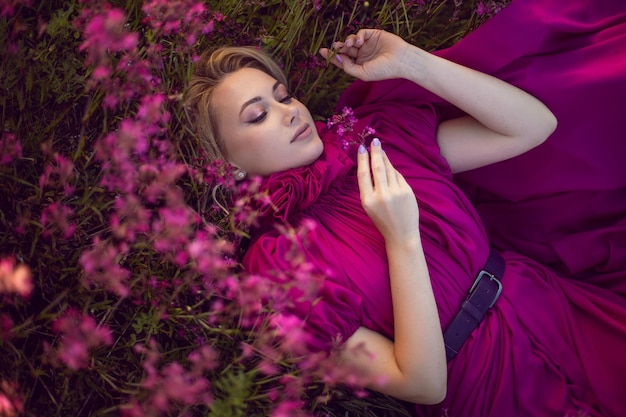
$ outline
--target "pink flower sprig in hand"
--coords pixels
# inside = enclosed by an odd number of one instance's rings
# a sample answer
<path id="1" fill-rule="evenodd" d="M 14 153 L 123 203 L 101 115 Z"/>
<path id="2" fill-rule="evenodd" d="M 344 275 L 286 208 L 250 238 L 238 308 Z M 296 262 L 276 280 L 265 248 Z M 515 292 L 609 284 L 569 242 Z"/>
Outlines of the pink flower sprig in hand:
<path id="1" fill-rule="evenodd" d="M 336 114 L 327 119 L 327 127 L 329 130 L 335 128 L 337 134 L 341 142 L 343 149 L 347 149 L 351 145 L 359 145 L 364 144 L 365 138 L 376 133 L 375 129 L 369 126 L 365 127 L 362 132 L 357 135 L 355 139 L 354 135 L 346 136 L 346 133 L 352 132 L 354 126 L 358 120 L 354 115 L 352 108 L 348 107 L 344 107 L 341 114 Z"/>

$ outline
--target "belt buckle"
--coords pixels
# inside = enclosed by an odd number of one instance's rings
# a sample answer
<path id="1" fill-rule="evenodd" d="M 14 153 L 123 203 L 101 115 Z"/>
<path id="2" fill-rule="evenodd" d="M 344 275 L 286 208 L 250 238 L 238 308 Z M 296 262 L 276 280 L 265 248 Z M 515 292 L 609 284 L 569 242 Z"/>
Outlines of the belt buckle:
<path id="1" fill-rule="evenodd" d="M 485 270 L 481 270 L 478 275 L 469 291 L 469 295 L 471 296 L 482 279 L 483 277 L 488 276 L 491 281 L 495 282 L 498 288 L 496 293 L 491 303 L 488 308 L 491 308 L 495 303 L 501 294 L 502 290 L 502 284 L 499 279 L 492 274 Z"/>

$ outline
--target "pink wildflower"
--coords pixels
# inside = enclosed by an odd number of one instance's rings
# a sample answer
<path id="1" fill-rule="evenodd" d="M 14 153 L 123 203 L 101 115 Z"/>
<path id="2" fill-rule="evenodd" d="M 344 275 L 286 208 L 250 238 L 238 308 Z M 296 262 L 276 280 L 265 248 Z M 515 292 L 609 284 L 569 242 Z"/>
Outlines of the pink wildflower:
<path id="1" fill-rule="evenodd" d="M 149 145 L 148 135 L 145 129 L 145 124 L 143 123 L 129 118 L 121 121 L 119 129 L 115 138 L 111 138 L 111 140 L 115 139 L 116 145 L 120 148 L 121 154 L 125 156 L 133 154 L 139 155 L 143 155 L 148 151 Z"/>
<path id="2" fill-rule="evenodd" d="M 484 2 L 483 3 L 482 1 L 478 3 L 476 7 L 476 13 L 480 16 L 482 16 L 488 14 L 488 9 Z"/>
<path id="3" fill-rule="evenodd" d="M 22 148 L 20 142 L 13 133 L 2 133 L 0 137 L 0 165 L 9 165 L 13 160 L 22 157 Z"/>
<path id="4" fill-rule="evenodd" d="M 60 318 L 55 321 L 52 327 L 54 331 L 61 334 L 61 340 L 56 353 L 58 358 L 72 370 L 77 370 L 86 367 L 88 364 L 89 354 L 90 350 L 101 346 L 112 344 L 113 341 L 111 332 L 107 326 L 98 326 L 93 317 L 84 314 L 75 309 L 70 309 Z"/>
<path id="5" fill-rule="evenodd" d="M 226 272 L 233 264 L 227 256 L 233 252 L 233 246 L 231 242 L 217 237 L 216 227 L 212 225 L 205 227 L 205 230 L 198 231 L 194 238 L 186 245 L 185 252 L 185 260 L 197 271 L 204 274 L 210 272 L 215 277 L 220 272 Z"/>
<path id="6" fill-rule="evenodd" d="M 284 401 L 279 404 L 273 410 L 270 417 L 300 417 L 308 415 L 303 409 L 304 405 L 302 401 L 287 400 L 289 401 Z"/>
<path id="7" fill-rule="evenodd" d="M 79 259 L 79 261 L 85 273 L 84 280 L 86 285 L 94 283 L 114 292 L 121 297 L 125 297 L 129 295 L 130 291 L 126 284 L 130 274 L 129 270 L 122 268 L 119 264 L 119 260 L 122 256 L 124 251 L 120 248 L 114 246 L 104 241 L 101 241 L 99 237 L 95 237 L 92 248 L 83 251 Z"/>
<path id="8" fill-rule="evenodd" d="M 200 375 L 203 369 L 210 369 L 214 366 L 212 349 L 201 349 L 189 355 L 193 362 L 192 371 L 188 371 L 177 362 L 168 363 L 160 371 L 157 367 L 160 359 L 160 354 L 154 340 L 150 340 L 148 346 L 136 345 L 135 351 L 146 356 L 142 364 L 147 374 L 141 386 L 149 392 L 149 398 L 144 404 L 132 403 L 125 407 L 127 411 L 126 415 L 159 415 L 170 412 L 174 403 L 185 406 L 200 405 L 208 405 L 212 400 L 209 391 L 209 381 Z M 139 409 L 143 410 L 143 414 L 132 414 Z"/>
<path id="9" fill-rule="evenodd" d="M 150 230 L 150 226 L 151 212 L 144 207 L 138 197 L 132 194 L 128 194 L 116 199 L 115 204 L 116 211 L 111 216 L 110 224 L 114 236 L 119 239 L 122 239 L 128 242 L 134 242 L 136 238 L 137 234 L 145 233 Z"/>
<path id="10" fill-rule="evenodd" d="M 309 334 L 305 331 L 303 321 L 298 317 L 294 315 L 285 313 L 279 313 L 272 316 L 270 320 L 276 335 L 279 338 L 281 346 L 286 352 L 297 354 L 305 354 Z"/>
<path id="11" fill-rule="evenodd" d="M 144 2 L 142 9 L 146 15 L 144 21 L 150 25 L 155 32 L 157 36 L 169 36 L 177 34 L 183 37 L 186 41 L 187 45 L 191 46 L 195 43 L 198 34 L 206 35 L 213 30 L 213 22 L 208 20 L 208 10 L 203 1 L 191 0 L 172 0 L 168 1 L 160 0 L 150 0 Z"/>
<path id="12" fill-rule="evenodd" d="M 3 0 L 0 4 L 0 16 L 9 17 L 13 16 L 15 12 L 15 8 L 19 5 L 31 6 L 32 0 Z M 4 416 L 1 412 L 0 416 Z"/>
<path id="13" fill-rule="evenodd" d="M 101 162 L 104 173 L 101 182 L 102 186 L 111 191 L 118 191 L 124 193 L 130 193 L 134 191 L 137 181 L 138 175 L 136 165 L 132 159 L 130 150 L 135 144 L 135 140 L 130 138 L 129 133 L 134 131 L 130 129 L 129 125 L 125 125 L 126 130 L 122 133 L 110 133 L 101 138 L 96 144 L 95 148 L 97 160 Z M 127 139 L 133 142 L 126 142 Z"/>
<path id="14" fill-rule="evenodd" d="M 23 264 L 16 265 L 15 259 L 12 256 L 7 258 L 0 258 L 0 293 L 15 293 L 25 298 L 29 297 L 33 289 L 32 274 L 30 268 Z"/>
<path id="15" fill-rule="evenodd" d="M 167 196 L 173 196 L 175 201 L 182 199 L 178 189 L 175 188 L 175 183 L 181 176 L 187 172 L 186 167 L 182 164 L 174 162 L 167 162 L 159 164 L 154 162 L 144 164 L 139 167 L 139 181 L 145 185 L 140 195 L 149 202 L 156 202 L 160 197 Z"/>
<path id="16" fill-rule="evenodd" d="M 498 13 L 506 6 L 505 1 L 498 1 L 490 0 L 485 2 L 481 1 L 477 4 L 476 9 L 476 15 L 482 16 L 489 17 Z"/>
<path id="17" fill-rule="evenodd" d="M 14 323 L 12 319 L 6 314 L 0 314 L 0 340 L 8 340 L 12 338 L 14 333 L 13 330 Z"/>
<path id="18" fill-rule="evenodd" d="M 205 345 L 192 352 L 188 356 L 188 360 L 192 363 L 191 372 L 192 376 L 200 376 L 206 371 L 210 371 L 216 368 L 219 364 L 219 354 L 211 346 Z"/>
<path id="19" fill-rule="evenodd" d="M 40 176 L 39 185 L 42 189 L 46 187 L 57 188 L 63 189 L 65 195 L 68 195 L 72 193 L 74 189 L 74 185 L 72 183 L 75 177 L 73 162 L 65 157 L 56 153 L 53 153 L 51 162 L 47 163 L 44 169 L 44 173 Z M 44 147 L 44 152 L 51 152 L 45 144 Z"/>
<path id="20" fill-rule="evenodd" d="M 334 128 L 341 143 L 343 148 L 346 149 L 351 145 L 357 144 L 359 145 L 364 144 L 367 137 L 375 133 L 375 129 L 366 125 L 362 132 L 358 134 L 356 141 L 351 135 L 347 136 L 347 134 L 353 131 L 354 125 L 359 121 L 354 115 L 353 110 L 349 107 L 344 107 L 341 114 L 336 114 L 327 120 L 327 127 L 329 130 Z"/>
<path id="21" fill-rule="evenodd" d="M 108 62 L 107 54 L 122 51 L 134 50 L 137 46 L 138 34 L 128 32 L 124 26 L 126 22 L 126 16 L 122 10 L 116 9 L 109 9 L 93 15 L 87 22 L 83 34 L 85 39 L 78 49 L 87 52 L 86 62 L 97 65 L 103 62 Z"/>
<path id="22" fill-rule="evenodd" d="M 198 215 L 191 208 L 181 205 L 176 207 L 165 207 L 158 210 L 158 219 L 153 224 L 153 230 L 155 235 L 154 248 L 159 251 L 164 252 L 180 251 L 189 240 L 195 226 L 199 223 L 200 219 Z"/>
<path id="23" fill-rule="evenodd" d="M 71 237 L 74 233 L 76 226 L 70 222 L 69 218 L 75 213 L 71 208 L 64 204 L 59 202 L 54 202 L 45 207 L 42 212 L 40 221 L 43 229 L 43 236 L 51 236 L 54 232 L 59 231 L 62 235 L 63 238 L 67 239 Z"/>
<path id="24" fill-rule="evenodd" d="M 159 123 L 166 124 L 169 120 L 170 114 L 164 111 L 163 107 L 166 100 L 166 97 L 162 94 L 153 94 L 151 95 L 146 95 L 141 98 L 141 102 L 137 114 L 137 118 L 147 125 L 153 125 Z"/>
<path id="25" fill-rule="evenodd" d="M 24 411 L 23 402 L 17 390 L 17 386 L 14 382 L 10 382 L 6 380 L 2 380 L 0 383 L 0 417 L 16 417 L 22 415 Z"/>

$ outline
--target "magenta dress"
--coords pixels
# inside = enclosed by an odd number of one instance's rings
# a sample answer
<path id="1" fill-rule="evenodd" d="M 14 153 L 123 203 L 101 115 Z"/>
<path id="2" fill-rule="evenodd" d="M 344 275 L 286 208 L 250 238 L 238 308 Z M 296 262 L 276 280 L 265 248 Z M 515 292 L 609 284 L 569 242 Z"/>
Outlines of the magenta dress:
<path id="1" fill-rule="evenodd" d="M 448 366 L 448 395 L 440 405 L 416 406 L 419 416 L 481 417 L 626 416 L 626 359 L 626 298 L 602 286 L 564 277 L 551 269 L 514 251 L 501 251 L 506 261 L 502 295 Z M 325 144 L 323 156 L 311 165 L 272 174 L 262 182 L 274 205 L 261 211 L 261 220 L 243 262 L 248 271 L 287 280 L 295 278 L 303 264 L 325 277 L 315 302 L 306 301 L 296 289 L 289 311 L 303 319 L 311 336 L 310 349 L 329 351 L 362 325 L 393 339 L 394 329 L 388 270 L 383 239 L 361 207 L 355 169 L 355 149 L 343 150 L 336 135 L 320 124 L 318 128 Z M 446 327 L 454 316 L 476 276 L 487 260 L 490 244 L 482 220 L 466 194 L 454 183 L 447 161 L 440 155 L 435 135 L 437 125 L 449 110 L 409 81 L 393 80 L 374 83 L 355 83 L 345 94 L 340 105 L 351 105 L 359 121 L 353 130 L 358 133 L 367 126 L 373 127 L 390 159 L 414 189 L 420 209 L 420 230 L 442 326 Z M 520 0 L 492 21 L 517 21 L 516 11 L 526 18 L 524 6 L 542 3 L 531 0 Z M 293 240 L 275 229 L 276 224 L 292 226 L 299 233 L 303 258 L 294 257 Z M 540 47 L 530 52 L 534 55 L 556 51 L 554 44 L 546 52 Z M 613 271 L 613 276 L 626 281 L 626 272 Z M 547 181 L 555 190 L 557 180 L 550 177 Z M 567 15 L 555 21 L 567 26 Z M 517 36 L 522 44 L 527 34 Z"/>
<path id="2" fill-rule="evenodd" d="M 513 249 L 560 271 L 565 275 L 586 280 L 626 295 L 626 282 L 623 278 L 626 260 L 626 1 L 618 0 L 516 0 L 499 15 L 453 47 L 440 53 L 443 57 L 497 76 L 534 94 L 550 107 L 559 120 L 558 128 L 545 144 L 519 157 L 460 175 L 456 179 L 470 197 L 484 221 L 492 244 L 498 247 Z"/>

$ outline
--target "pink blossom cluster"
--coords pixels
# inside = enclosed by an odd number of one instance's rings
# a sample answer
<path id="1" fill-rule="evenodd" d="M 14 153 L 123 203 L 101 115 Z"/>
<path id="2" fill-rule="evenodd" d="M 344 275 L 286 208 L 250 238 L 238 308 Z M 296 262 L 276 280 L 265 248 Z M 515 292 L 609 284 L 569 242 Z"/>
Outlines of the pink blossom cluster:
<path id="1" fill-rule="evenodd" d="M 42 234 L 44 237 L 48 237 L 56 233 L 60 234 L 64 239 L 68 239 L 74 234 L 76 227 L 72 222 L 72 218 L 74 214 L 74 210 L 66 204 L 59 202 L 53 202 L 46 206 L 42 211 L 40 219 L 41 226 L 43 230 Z"/>
<path id="2" fill-rule="evenodd" d="M 336 357 L 325 352 L 313 352 L 309 347 L 312 341 L 312 336 L 306 328 L 305 321 L 292 312 L 315 302 L 323 281 L 327 276 L 332 275 L 332 271 L 315 271 L 313 265 L 305 260 L 302 249 L 307 243 L 307 236 L 316 227 L 314 222 L 305 222 L 300 229 L 284 228 L 280 232 L 289 239 L 292 248 L 287 257 L 292 266 L 272 277 L 240 274 L 221 281 L 219 294 L 225 299 L 234 300 L 234 304 L 227 306 L 220 303 L 219 307 L 222 315 L 238 315 L 241 328 L 257 329 L 256 338 L 248 343 L 241 343 L 243 359 L 254 357 L 258 358 L 256 369 L 265 375 L 277 378 L 277 385 L 269 390 L 269 399 L 277 404 L 271 415 L 307 415 L 302 410 L 302 399 L 305 395 L 308 385 L 316 379 L 330 386 L 346 381 L 353 383 L 355 387 L 361 387 L 365 379 L 353 370 L 336 366 Z M 285 361 L 295 361 L 298 372 L 284 373 L 283 368 Z M 212 311 L 217 311 L 216 306 L 212 306 Z"/>
<path id="3" fill-rule="evenodd" d="M 39 187 L 42 192 L 50 191 L 56 193 L 54 197 L 62 200 L 71 197 L 75 189 L 75 170 L 74 163 L 67 158 L 53 151 L 49 143 L 44 143 L 42 147 L 43 152 L 48 158 L 48 162 L 45 164 L 43 172 L 39 180 Z M 69 206 L 61 201 L 57 200 L 46 205 L 42 210 L 40 218 L 40 222 L 44 237 L 49 237 L 53 235 L 58 235 L 65 239 L 69 239 L 75 232 L 76 226 L 73 222 L 74 210 Z"/>
<path id="4" fill-rule="evenodd" d="M 206 35 L 213 31 L 214 27 L 214 22 L 210 17 L 209 12 L 203 1 L 185 0 L 150 0 L 143 3 L 142 9 L 146 16 L 144 20 L 152 29 L 157 37 L 177 35 L 183 38 L 186 46 L 191 46 L 196 43 L 198 35 Z"/>
<path id="5" fill-rule="evenodd" d="M 23 401 L 18 391 L 17 386 L 14 382 L 5 380 L 0 380 L 0 417 L 17 417 L 23 415 L 24 410 Z"/>
<path id="6" fill-rule="evenodd" d="M 57 360 L 61 361 L 72 370 L 76 370 L 84 368 L 89 365 L 90 350 L 103 346 L 112 344 L 113 340 L 112 334 L 107 326 L 97 324 L 94 318 L 75 309 L 69 309 L 64 315 L 56 320 L 53 324 L 52 329 L 60 335 L 60 341 L 57 349 L 50 352 L 53 362 Z"/>
<path id="7" fill-rule="evenodd" d="M 125 297 L 129 295 L 128 280 L 130 276 L 130 271 L 120 265 L 121 258 L 128 252 L 128 246 L 124 244 L 118 244 L 102 240 L 98 235 L 93 239 L 92 246 L 81 253 L 79 260 L 84 272 L 83 282 L 87 287 L 91 284 L 95 284 L 104 288 L 116 294 L 121 297 Z"/>
<path id="8" fill-rule="evenodd" d="M 49 162 L 45 165 L 44 170 L 39 180 L 39 187 L 42 191 L 48 189 L 62 190 L 62 194 L 69 196 L 74 191 L 75 167 L 73 162 L 64 156 L 52 151 L 50 144 L 47 143 L 43 145 L 43 152 L 49 157 Z"/>
<path id="9" fill-rule="evenodd" d="M 0 340 L 7 340 L 11 339 L 14 335 L 13 326 L 14 326 L 14 322 L 11 317 L 7 314 L 2 313 L 0 316 Z"/>
<path id="10" fill-rule="evenodd" d="M 485 16 L 490 17 L 498 13 L 505 7 L 508 2 L 504 1 L 498 1 L 491 0 L 487 1 L 480 1 L 476 6 L 476 14 L 480 16 Z"/>
<path id="11" fill-rule="evenodd" d="M 33 0 L 3 0 L 0 4 L 0 16 L 10 17 L 14 15 L 16 7 L 20 5 L 31 6 Z"/>
<path id="12" fill-rule="evenodd" d="M 214 238 L 214 231 L 202 225 L 198 214 L 185 204 L 182 192 L 177 186 L 177 182 L 188 173 L 187 167 L 176 160 L 171 140 L 167 137 L 170 115 L 167 95 L 161 90 L 160 73 L 163 57 L 158 37 L 184 33 L 187 41 L 191 42 L 191 34 L 208 33 L 211 28 L 203 2 L 182 0 L 171 2 L 156 1 L 144 2 L 145 22 L 152 26 L 154 39 L 143 49 L 140 44 L 138 34 L 128 31 L 125 26 L 126 18 L 122 11 L 114 8 L 102 0 L 84 8 L 76 24 L 83 29 L 84 40 L 80 48 L 87 53 L 86 63 L 94 68 L 91 77 L 93 84 L 106 91 L 103 107 L 111 108 L 133 99 L 138 102 L 135 114 L 120 121 L 117 129 L 109 132 L 99 139 L 95 146 L 95 158 L 102 167 L 101 185 L 108 191 L 117 195 L 110 217 L 111 232 L 114 242 L 96 235 L 91 247 L 82 253 L 80 262 L 85 272 L 85 285 L 96 284 L 123 297 L 130 295 L 128 283 L 131 271 L 120 263 L 132 246 L 139 241 L 148 241 L 153 248 L 181 266 L 191 263 L 196 268 L 212 268 L 223 260 L 213 255 L 218 251 L 227 249 L 227 245 Z"/>
<path id="13" fill-rule="evenodd" d="M 0 165 L 8 165 L 15 159 L 22 157 L 22 149 L 20 141 L 16 137 L 13 133 L 5 132 L 0 133 Z"/>
<path id="14" fill-rule="evenodd" d="M 29 297 L 33 288 L 32 273 L 29 267 L 23 264 L 16 264 L 16 261 L 14 257 L 4 257 L 0 259 L 0 294 L 9 294 L 13 293 L 25 298 Z"/>
<path id="15" fill-rule="evenodd" d="M 147 346 L 139 344 L 133 349 L 144 357 L 142 364 L 146 375 L 141 385 L 142 389 L 147 393 L 147 399 L 141 402 L 135 398 L 121 408 L 122 417 L 154 417 L 168 414 L 182 407 L 198 405 L 209 405 L 212 401 L 209 381 L 203 376 L 207 371 L 211 371 L 219 364 L 218 355 L 210 346 L 202 346 L 190 353 L 187 357 L 190 364 L 189 369 L 184 368 L 179 362 L 172 362 L 161 365 L 161 355 L 155 340 L 150 340 Z"/>
<path id="16" fill-rule="evenodd" d="M 375 133 L 375 129 L 369 126 L 365 126 L 362 132 L 358 134 L 356 138 L 352 135 L 345 136 L 349 133 L 353 131 L 354 126 L 358 121 L 350 107 L 343 107 L 342 113 L 333 115 L 327 119 L 327 129 L 334 129 L 338 137 L 341 141 L 342 146 L 345 150 L 351 145 L 359 145 L 364 144 L 367 137 Z"/>
<path id="17" fill-rule="evenodd" d="M 156 43 L 147 48 L 147 57 L 142 58 L 139 46 L 139 33 L 130 31 L 127 25 L 127 17 L 123 10 L 114 8 L 107 2 L 100 0 L 89 2 L 89 6 L 83 7 L 80 15 L 74 22 L 75 26 L 82 30 L 84 40 L 78 49 L 86 54 L 85 63 L 92 68 L 88 82 L 90 88 L 100 87 L 106 94 L 104 100 L 105 107 L 114 108 L 120 104 L 127 104 L 141 95 L 151 93 L 161 80 L 154 75 L 153 68 L 158 68 L 161 64 L 158 53 L 162 50 Z"/>
<path id="18" fill-rule="evenodd" d="M 223 175 L 225 166 L 208 166 L 199 160 L 196 168 L 178 162 L 168 130 L 171 117 L 168 107 L 175 98 L 160 79 L 163 58 L 159 38 L 176 37 L 186 46 L 193 44 L 199 35 L 205 35 L 213 29 L 203 2 L 188 0 L 172 1 L 154 0 L 144 2 L 142 11 L 155 39 L 143 46 L 144 39 L 128 29 L 124 13 L 101 0 L 86 5 L 76 23 L 83 33 L 81 48 L 92 71 L 90 88 L 99 88 L 106 94 L 103 104 L 105 110 L 128 105 L 135 110 L 133 115 L 119 120 L 115 130 L 109 131 L 96 141 L 94 159 L 101 168 L 100 186 L 115 198 L 107 214 L 109 228 L 93 237 L 90 245 L 79 256 L 84 285 L 100 287 L 120 297 L 129 297 L 134 303 L 151 305 L 160 311 L 159 321 L 174 316 L 170 308 L 178 306 L 176 298 L 180 291 L 187 291 L 186 296 L 206 297 L 202 304 L 211 306 L 202 324 L 217 331 L 234 327 L 255 334 L 248 343 L 241 344 L 242 362 L 255 358 L 256 367 L 263 375 L 280 376 L 289 385 L 288 389 L 273 394 L 277 404 L 274 415 L 293 415 L 302 404 L 300 399 L 313 375 L 323 375 L 326 383 L 336 382 L 338 376 L 327 355 L 308 355 L 309 336 L 301 319 L 288 312 L 299 303 L 313 302 L 326 272 L 318 273 L 302 256 L 302 248 L 314 224 L 306 224 L 298 231 L 287 229 L 281 231 L 293 241 L 292 271 L 276 277 L 249 275 L 236 269 L 232 256 L 236 246 L 220 237 L 217 226 L 208 223 L 187 204 L 178 183 L 187 175 L 208 180 L 219 178 L 224 189 L 232 189 L 235 183 Z M 189 367 L 177 362 L 164 363 L 155 340 L 135 348 L 143 357 L 144 380 L 141 385 L 144 395 L 132 398 L 122 409 L 125 416 L 160 416 L 182 407 L 211 404 L 211 387 L 206 375 L 220 364 L 218 356 L 199 335 L 196 341 L 201 347 L 187 357 Z M 111 343 L 111 334 L 105 326 L 97 327 L 92 317 L 71 310 L 55 324 L 55 330 L 63 335 L 52 355 L 73 370 L 86 366 L 90 349 Z M 254 225 L 257 213 L 250 210 L 250 200 L 266 198 L 258 192 L 261 180 L 254 179 L 237 185 L 240 189 L 231 214 L 234 223 L 246 227 Z M 137 249 L 181 269 L 176 279 L 166 276 L 133 276 L 134 270 L 128 261 Z M 51 158 L 50 167 L 41 181 L 47 187 L 58 188 L 58 183 L 73 181 L 71 165 L 63 158 Z M 72 215 L 61 205 L 48 207 L 47 219 L 53 219 L 62 234 Z M 356 120 L 347 108 L 341 120 L 336 121 L 343 134 L 351 130 Z M 284 374 L 283 362 L 297 358 L 298 374 Z M 92 339 L 87 338 L 83 330 L 89 328 L 94 335 Z M 219 15 L 213 12 L 210 17 L 219 22 Z M 312 59 L 308 67 L 321 65 Z M 69 323 L 74 323 L 74 332 L 69 327 Z"/>

